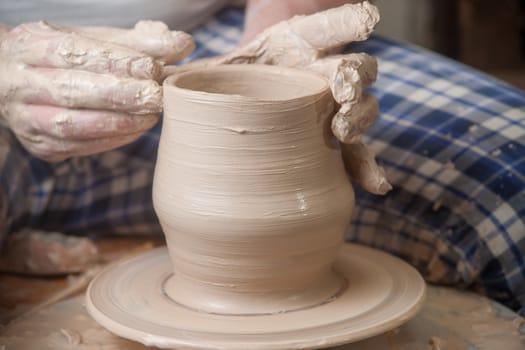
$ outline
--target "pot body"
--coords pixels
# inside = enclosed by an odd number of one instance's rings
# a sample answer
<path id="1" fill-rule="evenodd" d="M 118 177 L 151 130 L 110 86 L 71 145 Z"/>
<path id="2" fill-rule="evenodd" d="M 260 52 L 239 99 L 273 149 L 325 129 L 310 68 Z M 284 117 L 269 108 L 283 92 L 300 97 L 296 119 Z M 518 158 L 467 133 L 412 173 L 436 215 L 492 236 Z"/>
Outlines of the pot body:
<path id="1" fill-rule="evenodd" d="M 327 83 L 323 77 L 297 70 L 270 66 L 246 65 L 229 65 L 185 73 L 168 78 L 164 84 L 164 116 L 153 188 L 153 203 L 166 238 L 174 273 L 165 284 L 165 293 L 175 301 L 195 309 L 213 313 L 246 315 L 285 312 L 314 306 L 328 301 L 339 292 L 345 283 L 332 268 L 354 205 L 354 194 L 345 172 L 339 148 L 330 131 L 330 120 L 334 106 Z"/>

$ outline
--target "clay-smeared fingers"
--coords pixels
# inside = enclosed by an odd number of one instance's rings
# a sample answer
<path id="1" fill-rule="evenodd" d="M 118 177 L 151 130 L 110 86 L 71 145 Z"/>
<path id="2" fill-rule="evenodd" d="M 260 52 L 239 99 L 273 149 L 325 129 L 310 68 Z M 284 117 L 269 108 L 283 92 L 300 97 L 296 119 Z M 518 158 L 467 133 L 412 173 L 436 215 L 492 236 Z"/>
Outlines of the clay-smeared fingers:
<path id="1" fill-rule="evenodd" d="M 168 27 L 165 23 L 158 21 L 140 21 L 130 30 L 125 29 L 102 27 L 72 27 L 73 30 L 86 36 L 96 38 L 104 38 L 104 40 L 137 50 L 165 63 L 173 63 L 182 59 L 191 53 L 195 48 L 195 44 L 191 35 L 181 31 L 170 31 Z"/>
<path id="2" fill-rule="evenodd" d="M 159 118 L 159 114 L 149 115 L 135 115 L 99 110 L 76 110 L 44 105 L 28 105 L 21 103 L 12 103 L 7 106 L 8 114 L 16 117 L 9 120 L 11 128 L 25 147 L 33 154 L 45 160 L 52 161 L 59 161 L 70 157 L 97 153 L 111 149 L 133 141 L 147 130 L 155 125 Z"/>
<path id="3" fill-rule="evenodd" d="M 379 12 L 377 7 L 367 1 L 359 3 L 346 5 L 321 12 L 312 15 L 294 18 L 289 23 L 289 27 L 292 32 L 299 36 L 312 47 L 320 51 L 324 51 L 336 47 L 356 41 L 366 40 L 371 34 L 375 26 L 379 20 Z"/>
<path id="4" fill-rule="evenodd" d="M 58 139 L 62 139 L 66 141 L 110 138 L 143 132 L 154 126 L 157 122 L 159 118 L 159 114 L 144 115 L 136 115 L 103 110 L 76 109 L 72 109 L 43 105 L 30 105 L 20 104 L 15 107 L 13 112 L 16 113 L 21 121 L 17 123 L 18 133 L 26 135 L 46 135 Z"/>
<path id="5" fill-rule="evenodd" d="M 372 56 L 362 53 L 353 53 L 349 54 L 331 56 L 319 59 L 314 62 L 307 67 L 308 70 L 314 71 L 326 77 L 330 83 L 334 98 L 339 104 L 359 99 L 363 89 L 369 87 L 377 78 L 377 60 Z"/>
<path id="6" fill-rule="evenodd" d="M 379 114 L 379 105 L 376 97 L 368 94 L 363 94 L 362 98 L 357 103 L 349 104 L 343 104 L 332 120 L 331 128 L 334 135 L 343 143 L 349 144 L 359 142 L 361 134 L 363 134 L 376 120 Z"/>
<path id="7" fill-rule="evenodd" d="M 367 1 L 361 3 L 349 4 L 334 8 L 311 15 L 305 16 L 296 16 L 289 20 L 280 22 L 268 28 L 257 36 L 253 41 L 218 60 L 209 61 L 205 64 L 256 63 L 302 68 L 313 63 L 318 59 L 327 55 L 332 49 L 354 41 L 366 40 L 372 32 L 379 19 L 378 9 Z"/>
<path id="8" fill-rule="evenodd" d="M 21 25 L 11 30 L 3 41 L 1 49 L 11 60 L 38 67 L 69 69 L 82 70 L 97 73 L 106 73 L 121 77 L 130 77 L 140 79 L 158 79 L 162 69 L 162 65 L 146 54 L 118 45 L 105 41 L 86 37 L 65 28 L 51 25 L 44 22 L 36 22 Z"/>
<path id="9" fill-rule="evenodd" d="M 115 76 L 82 71 L 28 67 L 20 72 L 14 77 L 17 88 L 13 93 L 11 100 L 24 102 L 30 104 L 37 104 L 59 106 L 71 108 L 80 108 L 115 111 L 136 114 L 152 114 L 159 113 L 162 108 L 162 90 L 158 83 L 152 80 L 140 80 L 128 78 L 120 78 Z"/>
<path id="10" fill-rule="evenodd" d="M 379 106 L 376 98 L 370 95 L 362 93 L 364 89 L 369 86 L 376 80 L 377 74 L 377 62 L 375 58 L 366 54 L 351 54 L 322 58 L 309 65 L 307 68 L 328 78 L 334 100 L 341 106 L 332 120 L 332 130 L 335 136 L 343 143 L 354 143 L 360 141 L 360 135 L 366 131 L 375 121 L 379 113 Z"/>
<path id="11" fill-rule="evenodd" d="M 383 168 L 377 164 L 374 153 L 369 147 L 362 143 L 358 142 L 353 144 L 341 144 L 342 154 L 345 166 L 351 177 L 364 189 L 372 194 L 384 195 L 393 188 L 388 181 L 385 172 Z"/>

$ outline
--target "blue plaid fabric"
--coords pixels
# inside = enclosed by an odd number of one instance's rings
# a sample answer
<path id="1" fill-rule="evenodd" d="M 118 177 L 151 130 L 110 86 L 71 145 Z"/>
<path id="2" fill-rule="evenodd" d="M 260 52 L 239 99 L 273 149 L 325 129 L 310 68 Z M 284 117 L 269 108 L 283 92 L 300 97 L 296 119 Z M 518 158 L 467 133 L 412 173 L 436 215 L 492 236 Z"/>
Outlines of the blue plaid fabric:
<path id="1" fill-rule="evenodd" d="M 443 284 L 473 287 L 525 315 L 525 94 L 503 83 L 458 63 L 421 49 L 378 38 L 373 38 L 365 43 L 351 45 L 350 50 L 364 51 L 379 58 L 380 75 L 377 82 L 370 90 L 380 100 L 381 112 L 379 120 L 368 132 L 369 142 L 375 150 L 395 189 L 384 198 L 357 191 L 358 205 L 356 215 L 348 234 L 350 240 L 389 251 L 407 260 L 417 267 L 428 281 Z"/>
<path id="2" fill-rule="evenodd" d="M 354 219 L 348 230 L 348 240 L 386 250 L 405 259 L 417 267 L 429 282 L 474 288 L 525 315 L 525 94 L 513 88 L 458 63 L 414 47 L 374 37 L 365 42 L 351 45 L 348 50 L 368 53 L 378 57 L 380 70 L 378 82 L 369 90 L 380 100 L 381 116 L 367 134 L 368 142 L 376 152 L 394 187 L 386 197 L 374 196 L 357 189 L 357 206 Z M 81 235 L 134 234 L 162 234 L 151 203 L 151 186 L 160 128 L 160 123 L 133 144 L 95 156 L 71 159 L 57 164 L 50 164 L 31 157 L 6 128 L 0 129 L 0 238 L 25 227 L 33 227 Z M 191 58 L 205 57 L 232 51 L 240 37 L 243 20 L 242 10 L 228 9 L 193 33 L 198 46 Z"/>

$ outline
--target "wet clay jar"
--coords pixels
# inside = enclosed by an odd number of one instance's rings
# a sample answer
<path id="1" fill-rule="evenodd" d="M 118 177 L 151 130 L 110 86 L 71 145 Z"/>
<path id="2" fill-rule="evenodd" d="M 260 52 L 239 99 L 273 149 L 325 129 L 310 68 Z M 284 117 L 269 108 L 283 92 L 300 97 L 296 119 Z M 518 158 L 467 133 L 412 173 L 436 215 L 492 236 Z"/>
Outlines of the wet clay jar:
<path id="1" fill-rule="evenodd" d="M 309 308 L 331 301 L 344 289 L 347 282 L 333 270 L 332 265 L 343 242 L 344 232 L 354 206 L 354 194 L 345 172 L 339 148 L 330 131 L 330 119 L 334 107 L 327 81 L 318 75 L 298 70 L 272 66 L 250 65 L 228 65 L 192 71 L 169 77 L 164 84 L 164 118 L 154 178 L 153 196 L 154 206 L 165 235 L 174 272 L 164 285 L 164 294 L 175 302 L 190 308 L 210 313 L 241 315 L 271 314 Z"/>

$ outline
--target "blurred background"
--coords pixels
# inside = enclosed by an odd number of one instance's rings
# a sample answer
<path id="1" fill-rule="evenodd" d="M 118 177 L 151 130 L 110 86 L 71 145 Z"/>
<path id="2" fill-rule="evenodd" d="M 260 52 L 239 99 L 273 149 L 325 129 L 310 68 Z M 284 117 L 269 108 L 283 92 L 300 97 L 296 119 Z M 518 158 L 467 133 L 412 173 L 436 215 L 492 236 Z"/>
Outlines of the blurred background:
<path id="1" fill-rule="evenodd" d="M 416 44 L 447 56 L 484 71 L 525 91 L 525 0 L 372 0 L 380 8 L 382 16 L 380 23 L 375 33 L 402 41 Z"/>

